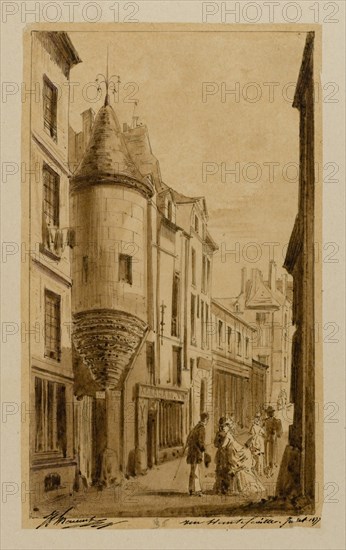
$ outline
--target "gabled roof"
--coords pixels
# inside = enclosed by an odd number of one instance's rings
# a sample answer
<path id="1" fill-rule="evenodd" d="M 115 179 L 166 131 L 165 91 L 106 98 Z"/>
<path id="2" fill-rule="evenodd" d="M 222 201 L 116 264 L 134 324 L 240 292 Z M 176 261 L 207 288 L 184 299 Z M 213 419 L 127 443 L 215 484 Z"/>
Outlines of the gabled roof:
<path id="1" fill-rule="evenodd" d="M 186 204 L 196 204 L 201 201 L 203 206 L 203 210 L 207 219 L 208 217 L 208 213 L 207 208 L 206 201 L 204 196 L 193 197 L 187 196 L 175 190 L 162 181 L 161 183 L 161 187 L 157 193 L 162 194 L 170 192 L 172 196 L 175 203 L 179 205 Z"/>
<path id="2" fill-rule="evenodd" d="M 172 190 L 174 195 L 175 202 L 178 204 L 198 204 L 202 201 L 202 209 L 201 209 L 204 213 L 205 216 L 208 220 L 208 212 L 205 198 L 204 196 L 192 197 L 187 196 L 181 193 L 174 190 Z"/>
<path id="3" fill-rule="evenodd" d="M 278 309 L 280 305 L 269 288 L 265 283 L 259 270 L 256 270 L 256 274 L 255 278 L 251 281 L 251 285 L 247 293 L 245 303 L 245 307 L 249 309 L 267 309 L 269 310 Z"/>
<path id="4" fill-rule="evenodd" d="M 200 198 L 201 197 L 189 197 L 175 190 L 172 190 L 177 204 L 184 204 L 193 203 L 197 202 Z"/>
<path id="5" fill-rule="evenodd" d="M 230 317 L 231 317 L 238 322 L 252 330 L 254 333 L 257 329 L 255 328 L 238 315 L 234 313 L 230 307 L 228 299 L 221 298 L 215 299 L 217 298 L 212 298 L 211 302 L 213 307 L 221 309 Z"/>
<path id="6" fill-rule="evenodd" d="M 96 117 L 93 127 L 91 137 L 81 161 L 71 179 L 72 190 L 94 184 L 115 183 L 121 183 L 130 187 L 134 187 L 146 195 L 153 196 L 153 191 L 152 187 L 147 178 L 143 178 L 132 158 L 128 150 L 124 136 L 121 132 L 119 122 L 113 109 L 108 103 L 108 97 L 106 96 L 105 104 L 99 111 Z"/>

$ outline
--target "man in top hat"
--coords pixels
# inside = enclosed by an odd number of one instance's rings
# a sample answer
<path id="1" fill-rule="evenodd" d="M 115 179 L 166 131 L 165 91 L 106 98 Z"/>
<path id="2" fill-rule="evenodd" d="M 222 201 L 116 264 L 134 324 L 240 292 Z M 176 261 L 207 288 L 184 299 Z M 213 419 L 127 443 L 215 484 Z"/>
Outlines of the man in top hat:
<path id="1" fill-rule="evenodd" d="M 280 419 L 275 418 L 275 411 L 273 407 L 269 406 L 266 411 L 267 417 L 264 422 L 265 438 L 265 451 L 266 471 L 268 476 L 273 475 L 273 468 L 278 465 L 278 438 L 280 438 L 282 434 L 282 424 Z"/>
<path id="2" fill-rule="evenodd" d="M 205 427 L 209 419 L 209 414 L 205 412 L 200 415 L 200 420 L 197 425 L 193 428 L 188 436 L 186 444 L 187 450 L 187 463 L 191 465 L 189 480 L 189 495 L 203 496 L 200 479 L 200 465 L 203 461 L 203 456 L 205 452 L 205 438 L 206 436 Z"/>

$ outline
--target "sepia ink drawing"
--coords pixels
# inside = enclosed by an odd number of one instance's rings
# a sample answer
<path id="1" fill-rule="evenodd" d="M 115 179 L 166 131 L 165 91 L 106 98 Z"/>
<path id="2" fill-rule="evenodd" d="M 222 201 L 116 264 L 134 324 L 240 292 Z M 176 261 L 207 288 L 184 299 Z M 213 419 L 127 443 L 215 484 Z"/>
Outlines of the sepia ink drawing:
<path id="1" fill-rule="evenodd" d="M 31 495 L 23 512 L 33 527 L 95 528 L 147 526 L 284 527 L 302 522 L 305 527 L 319 524 L 317 450 L 322 435 L 315 430 L 316 370 L 322 366 L 314 332 L 321 311 L 316 301 L 320 283 L 314 248 L 320 225 L 315 172 L 317 150 L 315 84 L 320 76 L 315 66 L 317 29 L 267 28 L 266 32 L 247 26 L 242 33 L 230 26 L 68 26 L 68 30 L 38 26 L 25 32 L 25 83 L 35 91 L 23 113 L 23 160 L 28 166 L 28 183 L 23 184 L 23 232 L 30 251 L 30 262 L 22 267 L 24 317 L 30 328 L 29 339 L 23 346 L 23 390 L 29 401 L 30 417 L 23 430 L 23 467 Z M 262 161 L 262 177 L 253 174 Z"/>

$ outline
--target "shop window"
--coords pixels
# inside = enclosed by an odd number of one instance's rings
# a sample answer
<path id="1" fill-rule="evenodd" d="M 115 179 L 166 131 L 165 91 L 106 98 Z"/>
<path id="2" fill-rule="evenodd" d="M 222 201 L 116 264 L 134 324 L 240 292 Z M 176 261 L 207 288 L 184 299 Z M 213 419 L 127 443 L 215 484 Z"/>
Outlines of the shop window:
<path id="1" fill-rule="evenodd" d="M 36 427 L 35 434 L 35 453 L 59 452 L 66 457 L 66 394 L 65 385 L 37 377 L 35 379 L 35 423 Z"/>
<path id="2" fill-rule="evenodd" d="M 159 448 L 162 449 L 183 445 L 183 421 L 184 411 L 182 403 L 160 399 L 158 407 L 158 414 L 159 424 L 158 428 L 159 442 Z"/>

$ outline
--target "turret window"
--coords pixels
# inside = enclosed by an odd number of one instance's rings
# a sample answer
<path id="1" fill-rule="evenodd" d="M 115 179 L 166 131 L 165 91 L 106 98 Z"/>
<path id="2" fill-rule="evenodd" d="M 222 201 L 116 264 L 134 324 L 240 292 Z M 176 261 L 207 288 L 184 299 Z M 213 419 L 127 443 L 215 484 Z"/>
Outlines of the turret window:
<path id="1" fill-rule="evenodd" d="M 119 254 L 119 281 L 122 282 L 132 285 L 132 256 L 127 255 L 123 254 Z"/>

